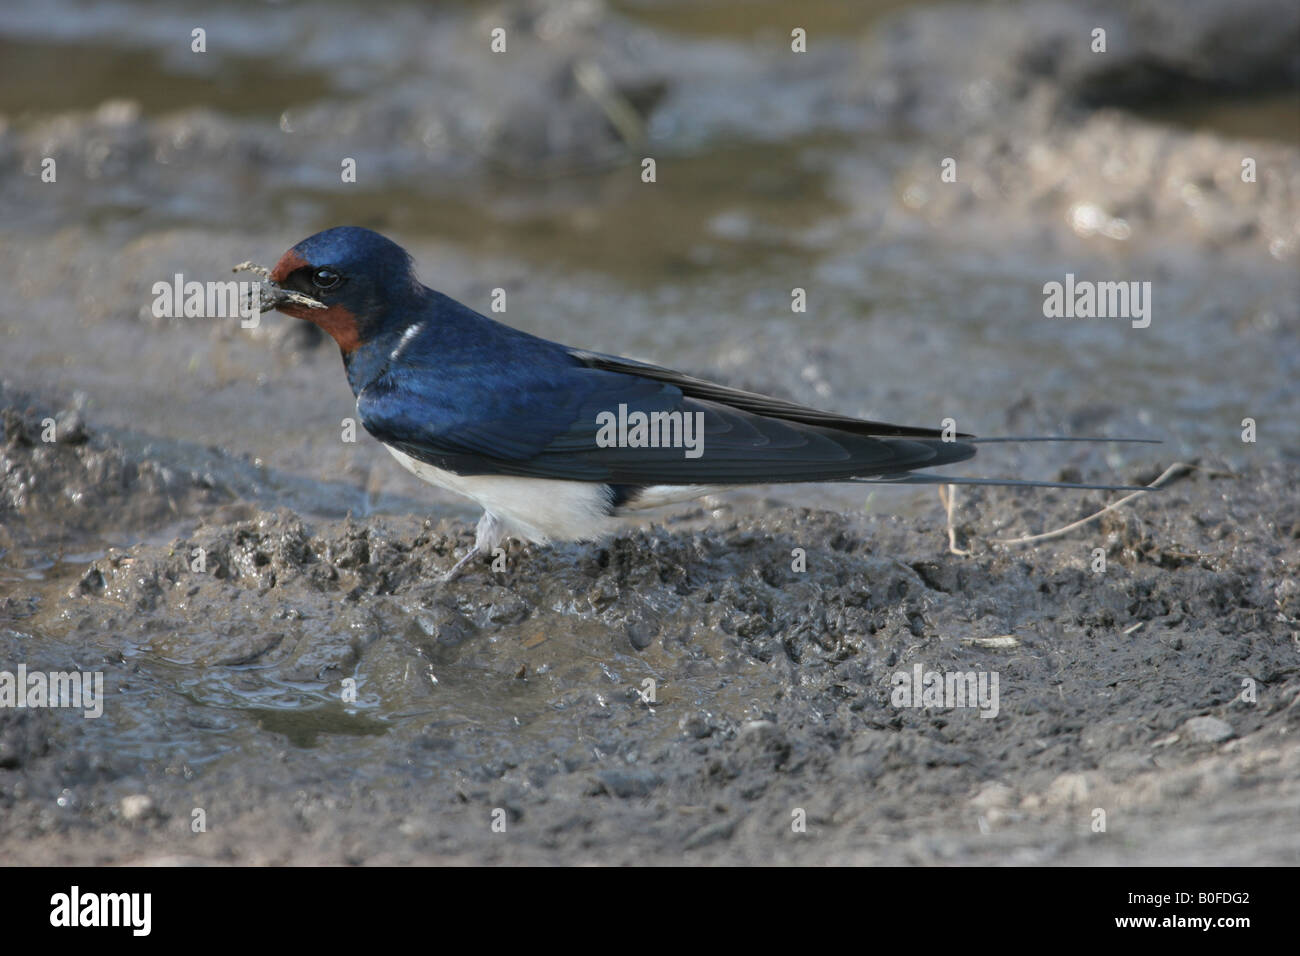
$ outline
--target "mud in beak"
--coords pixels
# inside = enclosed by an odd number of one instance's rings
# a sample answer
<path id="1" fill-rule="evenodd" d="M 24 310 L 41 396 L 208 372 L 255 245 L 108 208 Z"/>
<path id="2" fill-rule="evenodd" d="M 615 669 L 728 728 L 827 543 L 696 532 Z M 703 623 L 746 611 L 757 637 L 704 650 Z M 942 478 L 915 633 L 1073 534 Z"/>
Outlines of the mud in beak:
<path id="1" fill-rule="evenodd" d="M 272 280 L 265 280 L 259 284 L 260 304 L 260 311 L 264 313 L 290 304 L 317 310 L 328 308 L 325 304 L 311 297 L 296 291 L 284 289 Z"/>
<path id="2" fill-rule="evenodd" d="M 284 305 L 295 305 L 311 309 L 326 309 L 326 305 L 308 295 L 292 290 L 282 288 L 277 282 L 270 278 L 270 269 L 246 260 L 232 268 L 232 272 L 248 271 L 260 275 L 262 279 L 257 288 L 259 312 L 264 313 L 277 309 Z"/>

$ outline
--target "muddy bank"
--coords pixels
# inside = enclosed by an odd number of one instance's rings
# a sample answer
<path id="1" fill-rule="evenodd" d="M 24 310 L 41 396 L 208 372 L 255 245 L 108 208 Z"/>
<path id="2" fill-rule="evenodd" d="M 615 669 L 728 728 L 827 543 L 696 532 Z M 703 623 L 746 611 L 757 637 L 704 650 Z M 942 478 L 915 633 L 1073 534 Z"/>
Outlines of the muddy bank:
<path id="1" fill-rule="evenodd" d="M 1300 507 L 1288 469 L 1268 465 L 1231 478 L 1197 474 L 1068 537 L 1024 550 L 988 542 L 1067 523 L 1100 503 L 1096 495 L 989 492 L 963 494 L 957 513 L 959 539 L 975 556 L 949 555 L 938 505 L 912 518 L 792 509 L 628 532 L 601 546 L 511 549 L 502 573 L 483 566 L 445 587 L 437 577 L 472 540 L 468 524 L 403 516 L 321 521 L 244 505 L 208 510 L 175 539 L 108 552 L 71 580 L 11 582 L 2 654 L 34 669 L 103 671 L 107 690 L 104 717 L 91 721 L 65 711 L 0 710 L 0 796 L 8 860 L 296 862 L 601 861 L 1297 863 L 1300 851 L 1287 821 L 1297 795 L 1297 560 Z M 998 674 L 996 716 L 976 710 L 895 706 L 895 675 L 923 669 Z M 191 832 L 194 809 L 205 811 L 207 832 Z M 505 812 L 506 833 L 492 832 L 493 811 Z M 1106 811 L 1106 832 L 1090 830 L 1097 809 Z"/>
<path id="2" fill-rule="evenodd" d="M 0 439 L 0 566 L 22 566 L 25 549 L 53 552 L 109 529 L 149 529 L 231 500 L 233 493 L 208 472 L 192 471 L 185 473 L 153 458 L 134 458 L 122 446 L 89 431 L 77 401 L 58 407 L 0 385 L 0 407 L 3 417 Z"/>
<path id="3" fill-rule="evenodd" d="M 1296 450 L 1300 445 L 1300 291 L 1295 274 L 1300 195 L 1294 3 L 1024 4 L 807 6 L 808 54 L 792 54 L 782 5 L 594 3 L 289 8 L 56 0 L 39 12 L 0 10 L 0 59 L 17 67 L 0 93 L 0 337 L 0 670 L 102 673 L 104 714 L 0 706 L 0 862 L 501 862 L 1300 863 L 1296 827 L 1300 672 Z M 235 261 L 272 261 L 302 236 L 342 221 L 384 229 L 413 253 L 423 281 L 481 310 L 503 288 L 509 323 L 550 339 L 668 364 L 712 379 L 867 418 L 934 424 L 947 417 L 978 433 L 1160 437 L 1164 445 L 985 446 L 965 473 L 1143 482 L 1177 459 L 1205 468 L 1070 535 L 1025 548 L 995 543 L 1079 520 L 1107 500 L 1096 493 L 963 491 L 949 553 L 943 512 L 932 492 L 835 486 L 757 488 L 651 516 L 601 545 L 521 548 L 445 587 L 438 578 L 470 544 L 474 509 L 407 476 L 372 440 L 344 438 L 355 407 L 332 344 L 280 315 L 249 331 L 230 320 L 155 317 L 155 281 L 228 278 Z M 1152 321 L 1046 319 L 1043 284 L 1066 277 L 1151 283 Z M 997 705 L 902 707 L 893 691 L 914 669 L 997 678 Z M 508 29 L 510 55 L 489 53 L 493 26 Z M 208 52 L 190 52 L 194 23 L 207 26 Z M 658 158 L 657 183 L 640 181 L 642 156 Z M 1093 27 L 1108 29 L 1107 53 L 1088 49 Z M 357 159 L 357 182 L 340 181 L 342 158 Z M 808 313 L 791 311 L 793 288 L 807 291 Z"/>

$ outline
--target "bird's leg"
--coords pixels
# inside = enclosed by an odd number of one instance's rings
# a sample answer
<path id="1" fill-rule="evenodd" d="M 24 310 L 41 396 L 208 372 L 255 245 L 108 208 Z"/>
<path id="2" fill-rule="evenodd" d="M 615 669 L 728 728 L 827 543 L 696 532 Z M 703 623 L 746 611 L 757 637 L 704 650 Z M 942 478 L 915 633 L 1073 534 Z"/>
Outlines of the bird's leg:
<path id="1" fill-rule="evenodd" d="M 973 556 L 971 551 L 958 548 L 956 540 L 956 530 L 954 522 L 957 494 L 957 485 L 940 485 L 938 487 L 939 496 L 946 512 L 949 552 L 954 555 L 966 557 Z"/>
<path id="2" fill-rule="evenodd" d="M 476 538 L 474 547 L 443 576 L 442 583 L 447 583 L 454 579 L 469 562 L 480 555 L 492 553 L 504 537 L 505 531 L 500 521 L 489 512 L 485 511 L 478 521 L 476 528 Z"/>
<path id="3" fill-rule="evenodd" d="M 447 583 L 455 579 L 466 565 L 481 554 L 480 548 L 476 545 L 464 556 L 447 572 L 441 577 L 441 583 Z"/>

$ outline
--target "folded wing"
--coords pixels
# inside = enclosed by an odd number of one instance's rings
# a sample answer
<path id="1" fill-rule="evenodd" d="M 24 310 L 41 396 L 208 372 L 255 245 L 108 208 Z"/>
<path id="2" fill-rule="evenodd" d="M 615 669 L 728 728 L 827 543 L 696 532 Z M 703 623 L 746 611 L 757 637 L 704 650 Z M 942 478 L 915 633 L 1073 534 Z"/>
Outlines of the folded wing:
<path id="1" fill-rule="evenodd" d="M 940 466 L 973 457 L 976 446 L 960 440 L 944 441 L 939 430 L 912 428 L 850 418 L 700 380 L 667 369 L 595 353 L 561 349 L 494 378 L 495 385 L 473 380 L 475 366 L 451 364 L 417 377 L 383 376 L 365 387 L 357 401 L 362 423 L 376 438 L 421 461 L 460 474 L 493 474 L 625 484 L 733 484 L 819 481 L 903 474 L 915 468 Z M 687 447 L 631 447 L 602 444 L 601 422 L 612 416 L 634 420 L 634 412 L 672 422 L 671 416 L 690 416 L 690 433 L 669 429 L 669 435 L 698 439 L 699 456 L 687 455 Z M 453 401 L 456 396 L 473 396 L 472 401 Z"/>

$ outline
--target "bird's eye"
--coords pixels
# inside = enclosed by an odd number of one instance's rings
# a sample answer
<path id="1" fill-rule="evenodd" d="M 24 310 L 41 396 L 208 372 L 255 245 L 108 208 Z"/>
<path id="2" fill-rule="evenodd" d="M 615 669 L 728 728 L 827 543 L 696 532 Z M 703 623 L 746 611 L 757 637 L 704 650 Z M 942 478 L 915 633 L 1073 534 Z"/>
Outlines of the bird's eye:
<path id="1" fill-rule="evenodd" d="M 322 268 L 315 271 L 312 277 L 313 285 L 317 288 L 323 290 L 328 290 L 334 288 L 342 280 L 340 274 L 333 270 L 328 268 Z"/>

